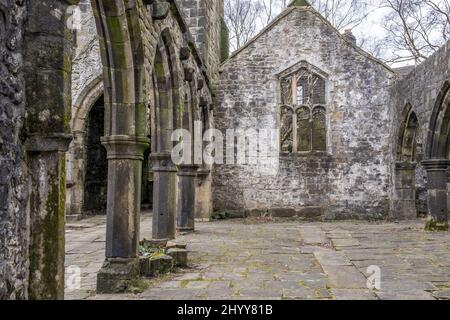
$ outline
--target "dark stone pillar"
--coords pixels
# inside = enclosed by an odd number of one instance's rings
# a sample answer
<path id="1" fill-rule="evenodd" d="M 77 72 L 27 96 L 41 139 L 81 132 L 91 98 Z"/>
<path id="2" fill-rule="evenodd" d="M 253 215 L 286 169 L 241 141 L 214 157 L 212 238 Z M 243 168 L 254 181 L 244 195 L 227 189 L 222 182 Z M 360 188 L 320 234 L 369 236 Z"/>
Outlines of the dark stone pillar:
<path id="1" fill-rule="evenodd" d="M 171 159 L 171 153 L 155 153 L 150 156 L 154 164 L 153 171 L 153 177 L 154 181 L 153 192 L 153 233 L 152 237 L 154 242 L 163 242 L 175 238 L 176 228 L 175 230 L 176 204 L 176 190 L 177 170 Z"/>
<path id="2" fill-rule="evenodd" d="M 183 232 L 193 232 L 195 229 L 195 215 L 196 197 L 195 199 L 196 191 L 196 181 L 198 166 L 196 165 L 180 165 L 178 172 L 178 185 L 179 191 L 178 195 L 177 212 L 177 230 Z"/>
<path id="3" fill-rule="evenodd" d="M 110 136 L 102 138 L 102 142 L 107 150 L 108 166 L 108 192 L 107 215 L 106 246 L 106 261 L 98 275 L 97 282 L 97 292 L 102 293 L 111 293 L 122 292 L 127 289 L 131 281 L 139 275 L 138 261 L 139 249 L 139 226 L 141 197 L 143 152 L 149 145 L 149 139 L 142 137 L 118 136 Z"/>
<path id="4" fill-rule="evenodd" d="M 30 249 L 29 298 L 34 299 L 62 299 L 64 295 L 64 226 L 66 181 L 65 174 L 65 154 L 70 142 L 71 93 L 72 51 L 73 46 L 72 31 L 67 28 L 69 16 L 67 7 L 72 4 L 77 4 L 78 0 L 52 1 L 26 1 L 28 13 L 25 25 L 24 40 L 24 76 L 26 84 L 26 131 L 24 135 L 26 139 L 27 160 L 31 179 L 30 212 Z"/>
<path id="5" fill-rule="evenodd" d="M 393 209 L 392 218 L 398 220 L 407 219 L 413 219 L 417 218 L 416 200 L 415 181 L 415 171 L 417 164 L 409 162 L 397 162 L 395 170 L 395 185 L 393 205 Z"/>
<path id="6" fill-rule="evenodd" d="M 450 161 L 445 159 L 431 159 L 423 161 L 423 165 L 427 172 L 428 205 L 429 220 L 426 229 L 432 231 L 441 231 L 448 230 L 449 226 L 448 221 L 447 194 L 447 171 Z"/>
<path id="7" fill-rule="evenodd" d="M 30 251 L 29 298 L 38 300 L 47 299 L 64 299 L 65 255 L 65 189 L 66 185 L 65 174 L 65 153 L 68 149 L 71 139 L 70 135 L 57 134 L 46 136 L 30 136 L 26 144 L 31 180 L 30 211 Z"/>

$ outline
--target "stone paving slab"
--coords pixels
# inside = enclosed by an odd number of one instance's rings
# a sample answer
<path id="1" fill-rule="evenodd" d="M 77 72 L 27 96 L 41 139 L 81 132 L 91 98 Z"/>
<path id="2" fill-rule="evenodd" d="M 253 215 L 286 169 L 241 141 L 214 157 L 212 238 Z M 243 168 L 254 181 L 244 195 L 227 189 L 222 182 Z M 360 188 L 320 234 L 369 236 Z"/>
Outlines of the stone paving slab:
<path id="1" fill-rule="evenodd" d="M 105 246 L 105 217 L 95 217 L 68 225 L 66 241 L 66 266 L 79 266 L 81 270 L 81 288 L 76 290 L 66 290 L 66 299 L 148 299 L 177 300 L 214 299 L 224 300 L 335 299 L 343 300 L 402 299 L 450 299 L 450 233 L 428 233 L 423 231 L 424 220 L 401 223 L 327 222 L 310 223 L 298 221 L 277 221 L 269 223 L 257 223 L 246 220 L 231 220 L 197 223 L 197 232 L 179 237 L 180 241 L 188 243 L 190 268 L 177 270 L 173 274 L 149 281 L 150 288 L 139 294 L 95 295 L 96 274 L 103 263 Z M 372 291 L 367 288 L 367 271 L 369 266 L 379 266 L 381 273 L 381 289 Z M 144 215 L 141 220 L 141 237 L 151 238 L 151 215 Z"/>
<path id="2" fill-rule="evenodd" d="M 359 301 L 364 300 L 378 300 L 378 298 L 371 290 L 367 289 L 331 289 L 331 292 L 333 296 L 334 296 L 336 300 L 355 300 Z"/>

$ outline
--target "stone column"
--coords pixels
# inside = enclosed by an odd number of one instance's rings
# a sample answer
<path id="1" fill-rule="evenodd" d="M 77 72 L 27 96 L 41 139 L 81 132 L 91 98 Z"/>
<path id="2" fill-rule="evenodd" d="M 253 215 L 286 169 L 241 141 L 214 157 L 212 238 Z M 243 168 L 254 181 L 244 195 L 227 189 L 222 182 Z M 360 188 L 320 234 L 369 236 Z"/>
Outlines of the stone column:
<path id="1" fill-rule="evenodd" d="M 68 149 L 71 139 L 71 135 L 59 134 L 54 134 L 46 136 L 35 135 L 28 138 L 26 145 L 31 182 L 30 207 L 30 255 L 29 298 L 38 300 L 47 299 L 64 299 L 65 255 L 65 193 L 66 183 L 65 176 L 66 162 L 65 153 Z"/>
<path id="2" fill-rule="evenodd" d="M 426 160 L 422 163 L 427 172 L 428 205 L 429 220 L 426 229 L 432 231 L 441 231 L 448 230 L 449 226 L 448 221 L 447 194 L 447 171 L 450 161 L 445 159 L 429 159 L 431 160 Z"/>
<path id="3" fill-rule="evenodd" d="M 415 179 L 415 171 L 417 164 L 413 162 L 397 162 L 395 170 L 395 185 L 393 205 L 393 211 L 392 218 L 398 220 L 409 220 L 417 218 L 416 200 Z"/>
<path id="4" fill-rule="evenodd" d="M 150 156 L 153 162 L 153 177 L 154 181 L 153 192 L 153 217 L 152 240 L 158 243 L 163 243 L 175 238 L 176 231 L 175 226 L 176 208 L 176 195 L 177 169 L 171 159 L 171 154 L 166 152 L 159 153 L 155 153 Z"/>
<path id="5" fill-rule="evenodd" d="M 177 230 L 183 232 L 193 232 L 195 229 L 195 225 L 196 185 L 197 181 L 196 181 L 198 166 L 196 165 L 179 165 L 178 168 L 178 185 L 179 191 L 178 195 L 177 212 Z"/>
<path id="6" fill-rule="evenodd" d="M 65 155 L 71 139 L 70 129 L 71 101 L 71 84 L 73 37 L 73 32 L 67 28 L 70 15 L 67 9 L 69 5 L 76 5 L 79 0 L 52 1 L 25 1 L 28 11 L 24 34 L 23 67 L 26 95 L 26 120 L 24 134 L 27 138 L 26 142 L 27 160 L 31 179 L 30 213 L 30 257 L 29 298 L 34 299 L 62 299 L 64 295 L 64 242 L 65 234 L 64 227 L 66 180 L 65 164 Z"/>
<path id="7" fill-rule="evenodd" d="M 83 131 L 73 131 L 73 140 L 69 150 L 69 155 L 71 158 L 70 167 L 71 173 L 70 186 L 67 191 L 70 195 L 70 202 L 68 206 L 67 218 L 76 220 L 82 216 L 84 201 L 84 192 L 85 170 L 85 152 L 86 148 L 85 143 L 85 137 L 86 133 Z"/>
<path id="8" fill-rule="evenodd" d="M 196 197 L 195 202 L 196 202 L 195 211 L 195 219 L 199 221 L 210 221 L 212 214 L 212 191 L 211 187 L 212 183 L 212 179 L 210 170 L 206 169 L 200 169 L 197 173 Z"/>
<path id="9" fill-rule="evenodd" d="M 108 165 L 108 192 L 107 215 L 106 244 L 106 260 L 97 277 L 97 292 L 102 293 L 110 293 L 123 292 L 128 287 L 130 282 L 139 275 L 139 266 L 138 262 L 139 250 L 139 230 L 141 195 L 141 188 L 143 152 L 149 145 L 149 139 L 144 137 L 116 136 L 108 136 L 101 139 L 107 151 Z"/>

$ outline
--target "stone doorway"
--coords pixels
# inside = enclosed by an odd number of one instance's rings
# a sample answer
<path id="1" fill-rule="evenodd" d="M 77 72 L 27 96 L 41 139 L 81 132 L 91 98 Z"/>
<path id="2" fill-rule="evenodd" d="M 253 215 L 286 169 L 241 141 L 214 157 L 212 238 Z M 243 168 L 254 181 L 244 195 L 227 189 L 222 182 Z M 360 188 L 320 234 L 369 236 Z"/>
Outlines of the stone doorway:
<path id="1" fill-rule="evenodd" d="M 98 99 L 92 99 L 93 93 L 89 93 L 85 100 L 93 102 L 89 104 L 84 103 L 75 117 L 74 126 L 74 140 L 69 153 L 68 170 L 68 194 L 67 201 L 68 221 L 78 220 L 85 216 L 100 215 L 106 215 L 108 182 L 108 167 L 107 154 L 106 150 L 102 144 L 101 139 L 105 134 L 105 106 L 103 94 L 97 95 Z M 152 209 L 153 203 L 153 182 L 152 165 L 149 161 L 150 151 L 149 147 L 144 154 L 145 159 L 143 163 L 142 180 L 142 209 L 147 210 Z M 97 86 L 102 90 L 102 86 Z M 94 93 L 99 90 L 93 90 Z"/>
<path id="2" fill-rule="evenodd" d="M 85 140 L 86 144 L 85 148 L 86 152 L 86 161 L 84 185 L 84 205 L 83 209 L 84 213 L 89 215 L 102 214 L 106 214 L 107 198 L 107 187 L 108 167 L 106 151 L 101 142 L 101 138 L 104 134 L 104 115 L 105 111 L 104 104 L 104 99 L 102 95 L 92 107 L 88 115 Z"/>
<path id="3" fill-rule="evenodd" d="M 403 122 L 401 123 L 397 148 L 397 161 L 395 165 L 395 172 L 393 208 L 393 214 L 392 218 L 397 220 L 406 219 L 410 220 L 417 218 L 418 214 L 422 211 L 420 206 L 419 195 L 416 184 L 417 154 L 417 133 L 419 126 L 417 117 L 411 105 L 407 104 L 403 112 Z"/>

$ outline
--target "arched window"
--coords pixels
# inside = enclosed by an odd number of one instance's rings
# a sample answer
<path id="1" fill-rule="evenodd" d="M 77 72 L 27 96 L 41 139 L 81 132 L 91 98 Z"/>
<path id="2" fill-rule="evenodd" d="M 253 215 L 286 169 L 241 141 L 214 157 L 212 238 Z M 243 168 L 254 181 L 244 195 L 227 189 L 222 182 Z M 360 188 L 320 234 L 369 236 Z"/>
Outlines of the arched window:
<path id="1" fill-rule="evenodd" d="M 418 120 L 416 115 L 411 106 L 408 104 L 405 109 L 404 114 L 404 120 L 400 128 L 398 146 L 397 153 L 397 157 L 398 161 L 405 162 L 414 162 L 416 155 L 416 138 L 418 127 Z"/>
<path id="2" fill-rule="evenodd" d="M 281 100 L 282 106 L 280 110 L 281 114 L 281 151 L 285 153 L 299 152 L 326 151 L 326 117 L 325 80 L 319 75 L 306 68 L 300 68 L 300 69 L 286 76 L 281 79 Z"/>

